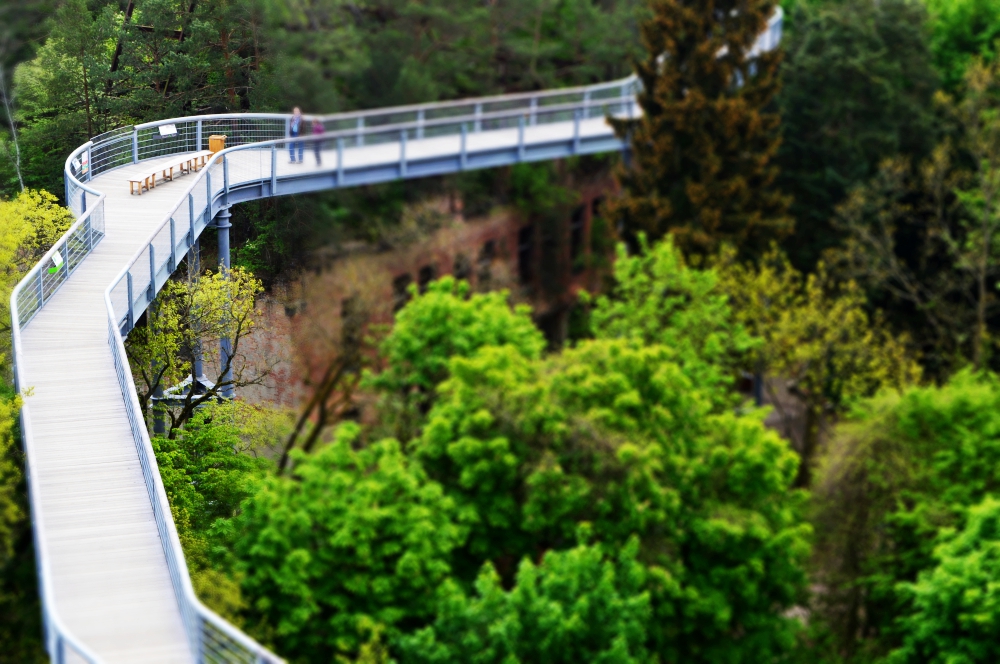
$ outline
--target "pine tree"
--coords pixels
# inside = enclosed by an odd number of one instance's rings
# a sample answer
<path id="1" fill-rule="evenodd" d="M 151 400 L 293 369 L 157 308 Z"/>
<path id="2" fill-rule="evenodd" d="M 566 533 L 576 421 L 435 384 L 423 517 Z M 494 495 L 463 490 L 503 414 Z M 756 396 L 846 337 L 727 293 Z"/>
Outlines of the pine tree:
<path id="1" fill-rule="evenodd" d="M 623 193 L 612 205 L 612 214 L 623 222 L 627 237 L 644 230 L 653 239 L 672 232 L 678 245 L 687 252 L 710 253 L 722 242 L 732 243 L 751 256 L 775 239 L 792 232 L 793 220 L 785 213 L 790 200 L 773 185 L 778 172 L 773 160 L 779 145 L 779 117 L 771 105 L 779 85 L 777 73 L 781 55 L 778 50 L 747 57 L 775 8 L 774 0 L 649 0 L 650 17 L 640 26 L 646 57 L 635 65 L 642 87 L 637 99 L 643 116 L 635 120 L 615 120 L 616 130 L 631 141 L 633 164 L 618 174 Z"/>

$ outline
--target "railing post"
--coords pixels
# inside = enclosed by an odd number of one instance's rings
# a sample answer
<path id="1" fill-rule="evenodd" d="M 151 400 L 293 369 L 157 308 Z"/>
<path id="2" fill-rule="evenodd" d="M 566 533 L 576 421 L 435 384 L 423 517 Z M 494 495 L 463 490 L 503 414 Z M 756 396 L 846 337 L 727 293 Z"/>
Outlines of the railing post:
<path id="1" fill-rule="evenodd" d="M 133 129 L 132 148 L 133 164 L 136 164 L 138 161 L 138 140 L 137 129 Z"/>
<path id="2" fill-rule="evenodd" d="M 202 120 L 198 120 L 196 123 L 196 140 L 195 151 L 201 151 L 202 141 L 203 135 Z"/>
<path id="3" fill-rule="evenodd" d="M 206 171 L 205 176 L 207 197 L 205 217 L 205 222 L 206 226 L 212 222 L 212 196 L 211 177 L 210 172 Z"/>
<path id="4" fill-rule="evenodd" d="M 170 240 L 171 244 L 169 268 L 169 272 L 172 273 L 176 268 L 176 238 L 175 221 L 172 215 L 169 219 L 170 229 Z"/>
<path id="5" fill-rule="evenodd" d="M 87 225 L 88 233 L 87 231 L 88 243 L 88 253 L 92 252 L 94 247 L 94 228 L 91 217 L 87 221 Z"/>
<path id="6" fill-rule="evenodd" d="M 481 130 L 482 103 L 476 103 L 474 109 L 474 114 L 475 118 L 474 125 L 474 132 L 479 133 Z"/>
<path id="7" fill-rule="evenodd" d="M 87 180 L 88 182 L 92 181 L 92 173 L 93 169 L 92 156 L 92 150 L 89 146 L 86 151 L 87 155 Z"/>
<path id="8" fill-rule="evenodd" d="M 270 196 L 276 196 L 277 176 L 277 145 L 272 143 L 271 150 L 271 187 Z"/>
<path id="9" fill-rule="evenodd" d="M 523 115 L 518 118 L 518 161 L 524 161 L 525 157 L 525 119 Z"/>
<path id="10" fill-rule="evenodd" d="M 424 131 L 425 113 L 424 109 L 419 109 L 417 113 L 417 120 L 416 139 L 423 139 L 424 135 Z"/>
<path id="11" fill-rule="evenodd" d="M 580 147 L 580 111 L 578 108 L 574 113 L 574 122 L 573 145 L 572 152 L 574 155 L 579 153 Z"/>
<path id="12" fill-rule="evenodd" d="M 85 213 L 87 208 L 86 205 L 86 191 L 81 188 L 81 217 Z"/>
<path id="13" fill-rule="evenodd" d="M 537 121 L 537 113 L 538 101 L 537 97 L 532 97 L 530 100 L 530 125 L 532 126 L 536 125 Z"/>
<path id="14" fill-rule="evenodd" d="M 461 170 L 465 170 L 467 166 L 467 128 L 465 123 L 463 122 L 461 126 L 460 143 L 460 166 Z"/>
<path id="15" fill-rule="evenodd" d="M 584 91 L 583 104 L 583 109 L 584 119 L 589 118 L 590 99 L 591 93 L 589 88 Z"/>
<path id="16" fill-rule="evenodd" d="M 189 220 L 188 243 L 188 250 L 193 246 L 195 241 L 194 206 L 193 195 L 189 194 L 188 198 L 189 206 Z"/>
<path id="17" fill-rule="evenodd" d="M 228 203 L 228 198 L 230 189 L 229 172 L 229 168 L 228 155 L 224 153 L 223 158 L 223 165 L 224 187 L 225 202 Z"/>
<path id="18" fill-rule="evenodd" d="M 228 207 L 223 207 L 215 217 L 215 226 L 218 232 L 218 250 L 220 262 L 220 270 L 224 275 L 228 275 L 231 266 L 230 249 L 230 222 L 231 214 Z M 222 367 L 230 365 L 224 372 L 221 393 L 222 398 L 232 399 L 235 393 L 231 363 L 232 353 L 232 346 L 230 338 L 222 337 L 220 341 L 220 363 Z"/>
<path id="19" fill-rule="evenodd" d="M 400 163 L 399 167 L 400 171 L 400 178 L 406 178 L 406 152 L 407 130 L 404 129 L 400 131 Z"/>
<path id="20" fill-rule="evenodd" d="M 134 317 L 133 304 L 134 300 L 133 293 L 133 279 L 130 271 L 126 273 L 127 291 L 128 306 L 127 307 L 127 328 L 126 333 L 132 329 L 134 325 Z"/>
<path id="21" fill-rule="evenodd" d="M 39 269 L 38 274 L 38 287 L 39 309 L 44 305 L 44 279 L 45 269 Z"/>
<path id="22" fill-rule="evenodd" d="M 150 284 L 148 288 L 147 298 L 149 303 L 152 303 L 156 293 L 156 286 L 155 247 L 151 242 L 148 246 L 149 252 Z"/>
<path id="23" fill-rule="evenodd" d="M 291 118 L 286 117 L 285 122 L 285 127 L 284 134 L 285 138 L 289 138 L 291 136 L 290 131 L 290 124 Z"/>
<path id="24" fill-rule="evenodd" d="M 365 124 L 363 115 L 357 118 L 356 133 L 356 143 L 359 147 L 364 145 L 364 130 Z"/>
<path id="25" fill-rule="evenodd" d="M 338 137 L 337 142 L 337 187 L 343 187 L 344 183 L 344 166 L 343 162 L 344 148 L 344 140 L 342 137 Z"/>

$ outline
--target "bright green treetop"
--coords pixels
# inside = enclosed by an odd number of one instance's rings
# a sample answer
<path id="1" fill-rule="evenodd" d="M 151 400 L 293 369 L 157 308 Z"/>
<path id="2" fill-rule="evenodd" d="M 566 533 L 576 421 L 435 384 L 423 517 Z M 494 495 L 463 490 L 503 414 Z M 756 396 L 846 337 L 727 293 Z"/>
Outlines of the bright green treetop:
<path id="1" fill-rule="evenodd" d="M 670 235 L 650 247 L 644 235 L 639 235 L 640 253 L 629 256 L 624 245 L 619 245 L 614 268 L 614 286 L 610 294 L 597 297 L 591 317 L 594 334 L 599 338 L 633 338 L 648 344 L 661 344 L 673 351 L 673 358 L 699 387 L 731 385 L 739 358 L 759 343 L 736 318 L 725 292 L 721 290 L 717 273 L 713 270 L 700 270 L 689 267 Z M 731 402 L 729 396 L 719 391 L 725 402 Z"/>
<path id="2" fill-rule="evenodd" d="M 372 625 L 382 625 L 397 631 L 414 622 L 427 621 L 433 613 L 435 592 L 450 572 L 449 555 L 463 533 L 452 521 L 452 502 L 435 482 L 429 482 L 420 467 L 405 457 L 398 443 L 388 439 L 357 450 L 359 427 L 349 423 L 339 427 L 335 441 L 311 456 L 297 451 L 293 477 L 273 476 L 263 479 L 232 521 L 218 522 L 213 536 L 227 545 L 232 555 L 230 565 L 249 602 L 244 614 L 248 629 L 292 661 L 331 661 L 336 654 L 355 653 Z"/>
<path id="3" fill-rule="evenodd" d="M 654 661 L 646 647 L 650 605 L 649 594 L 643 590 L 646 574 L 643 565 L 636 561 L 638 542 L 633 538 L 614 558 L 603 554 L 600 547 L 581 545 L 567 551 L 546 553 L 538 566 L 526 558 L 519 567 L 514 587 L 506 592 L 495 569 L 487 562 L 476 580 L 474 597 L 468 597 L 454 584 L 446 585 L 434 624 L 401 641 L 402 661 L 434 663 L 514 664 L 519 662 L 629 664 Z"/>
<path id="4" fill-rule="evenodd" d="M 538 551 L 571 546 L 578 523 L 589 522 L 597 539 L 608 547 L 623 547 L 632 535 L 640 540 L 640 559 L 648 565 L 648 582 L 657 629 L 651 631 L 655 650 L 685 661 L 723 662 L 739 651 L 758 661 L 786 648 L 794 628 L 775 608 L 796 602 L 804 581 L 802 566 L 808 532 L 796 508 L 800 496 L 790 489 L 798 459 L 775 434 L 764 429 L 758 416 L 717 413 L 712 395 L 692 383 L 666 347 L 622 339 L 589 341 L 548 360 L 528 360 L 510 346 L 485 348 L 471 358 L 456 358 L 451 362 L 452 377 L 440 386 L 440 397 L 413 452 L 456 502 L 460 520 L 471 528 L 467 543 L 455 553 L 456 572 L 467 574 L 489 558 L 503 578 L 512 579 L 517 561 Z"/>
<path id="5" fill-rule="evenodd" d="M 1000 660 L 1000 644 L 996 638 L 1000 625 L 1000 501 L 988 496 L 983 502 L 969 509 L 966 526 L 957 533 L 945 531 L 942 535 L 944 542 L 935 549 L 933 556 L 938 565 L 920 575 L 917 583 L 900 583 L 899 590 L 912 599 L 913 612 L 901 620 L 904 644 L 887 659 L 893 664 L 971 664 Z"/>

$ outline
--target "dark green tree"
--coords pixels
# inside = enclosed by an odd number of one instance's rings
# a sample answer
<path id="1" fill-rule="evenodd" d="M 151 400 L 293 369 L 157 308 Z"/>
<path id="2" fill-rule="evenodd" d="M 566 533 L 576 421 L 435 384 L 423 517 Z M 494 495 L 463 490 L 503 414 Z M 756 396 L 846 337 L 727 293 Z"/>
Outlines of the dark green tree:
<path id="1" fill-rule="evenodd" d="M 750 56 L 751 49 L 777 5 L 769 0 L 650 0 L 651 16 L 640 27 L 645 56 L 635 64 L 642 88 L 638 96 L 642 119 L 614 122 L 619 133 L 630 140 L 632 166 L 618 175 L 624 193 L 612 204 L 610 214 L 622 222 L 628 235 L 644 230 L 653 240 L 672 232 L 678 246 L 687 252 L 711 253 L 724 241 L 735 245 L 751 255 L 792 231 L 792 219 L 786 214 L 788 199 L 776 188 L 779 117 L 772 103 L 779 86 L 777 74 L 782 52 L 775 50 Z"/>
<path id="2" fill-rule="evenodd" d="M 975 56 L 980 56 L 988 60 L 996 55 L 996 41 L 1000 36 L 1000 4 L 995 0 L 931 0 L 926 4 L 930 15 L 930 46 L 935 64 L 942 78 L 945 88 L 954 91 L 961 85 L 968 65 Z"/>
<path id="3" fill-rule="evenodd" d="M 925 34 L 926 13 L 922 4 L 901 0 L 849 0 L 845 2 L 799 3 L 789 18 L 790 28 L 783 44 L 787 55 L 781 71 L 783 85 L 777 100 L 782 115 L 782 143 L 776 160 L 782 171 L 777 182 L 793 199 L 790 211 L 796 220 L 796 233 L 786 241 L 787 252 L 797 268 L 810 271 L 826 248 L 837 245 L 843 236 L 830 225 L 835 206 L 843 200 L 850 187 L 871 177 L 883 159 L 900 155 L 920 161 L 935 143 L 935 121 L 932 99 L 938 84 Z"/>

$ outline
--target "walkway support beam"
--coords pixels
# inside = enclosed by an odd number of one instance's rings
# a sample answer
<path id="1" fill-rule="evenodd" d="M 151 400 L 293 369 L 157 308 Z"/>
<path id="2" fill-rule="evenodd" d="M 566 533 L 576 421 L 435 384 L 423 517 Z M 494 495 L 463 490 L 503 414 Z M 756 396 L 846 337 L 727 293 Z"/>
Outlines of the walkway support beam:
<path id="1" fill-rule="evenodd" d="M 230 244 L 231 213 L 229 207 L 223 207 L 215 216 L 215 227 L 218 233 L 218 248 L 220 269 L 224 275 L 228 275 L 231 267 Z M 222 378 L 223 385 L 219 395 L 226 399 L 232 399 L 235 395 L 235 389 L 233 384 L 232 357 L 232 344 L 230 338 L 221 338 L 220 343 L 220 366 L 226 368 Z"/>

